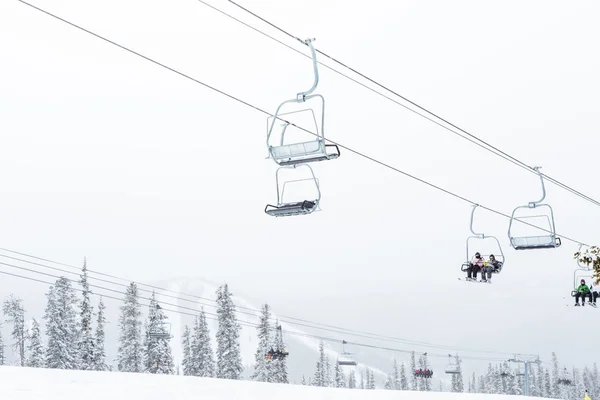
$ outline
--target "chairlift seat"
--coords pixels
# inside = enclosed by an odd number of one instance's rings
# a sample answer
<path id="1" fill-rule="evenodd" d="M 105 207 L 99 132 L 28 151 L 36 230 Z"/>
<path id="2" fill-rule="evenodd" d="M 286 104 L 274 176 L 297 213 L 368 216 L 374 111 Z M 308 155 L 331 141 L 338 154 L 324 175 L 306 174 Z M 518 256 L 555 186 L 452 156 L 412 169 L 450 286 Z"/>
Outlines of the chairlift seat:
<path id="1" fill-rule="evenodd" d="M 268 204 L 265 208 L 265 213 L 272 216 L 276 217 L 291 216 L 302 215 L 306 215 L 311 213 L 316 210 L 318 204 L 317 200 L 305 200 L 301 202 L 285 203 L 276 206 Z"/>
<path id="2" fill-rule="evenodd" d="M 447 374 L 459 374 L 462 372 L 460 371 L 459 371 L 457 366 L 455 365 L 448 365 L 447 367 L 446 365 L 445 372 Z"/>
<path id="3" fill-rule="evenodd" d="M 544 236 L 513 237 L 510 238 L 511 244 L 515 250 L 542 249 L 546 249 L 559 247 L 561 244 L 561 239 L 552 235 L 546 235 Z"/>
<path id="4" fill-rule="evenodd" d="M 356 361 L 353 360 L 349 358 L 339 358 L 337 362 L 338 365 L 341 366 L 355 366 L 357 365 Z"/>
<path id="5" fill-rule="evenodd" d="M 323 139 L 315 140 L 306 142 L 270 147 L 271 154 L 277 163 L 282 166 L 289 166 L 306 163 L 323 161 L 338 158 L 340 154 L 338 145 L 326 145 Z M 333 153 L 327 153 L 327 147 L 333 147 L 337 150 Z"/>

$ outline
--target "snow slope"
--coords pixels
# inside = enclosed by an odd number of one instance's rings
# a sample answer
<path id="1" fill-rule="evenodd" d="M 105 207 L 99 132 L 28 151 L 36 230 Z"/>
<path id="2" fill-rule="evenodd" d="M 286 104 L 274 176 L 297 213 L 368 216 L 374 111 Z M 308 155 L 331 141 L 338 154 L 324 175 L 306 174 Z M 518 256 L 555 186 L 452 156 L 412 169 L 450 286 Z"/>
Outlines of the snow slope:
<path id="1" fill-rule="evenodd" d="M 313 400 L 448 400 L 464 399 L 471 400 L 483 399 L 496 400 L 525 398 L 520 396 L 423 392 L 321 388 L 297 385 L 269 384 L 247 381 L 238 381 L 190 377 L 108 372 L 51 370 L 15 367 L 0 367 L 0 377 L 2 398 L 17 400 L 43 399 L 48 400 L 142 400 L 164 400 L 168 399 L 185 400 L 263 400 L 268 399 L 303 400 L 309 398 Z"/>

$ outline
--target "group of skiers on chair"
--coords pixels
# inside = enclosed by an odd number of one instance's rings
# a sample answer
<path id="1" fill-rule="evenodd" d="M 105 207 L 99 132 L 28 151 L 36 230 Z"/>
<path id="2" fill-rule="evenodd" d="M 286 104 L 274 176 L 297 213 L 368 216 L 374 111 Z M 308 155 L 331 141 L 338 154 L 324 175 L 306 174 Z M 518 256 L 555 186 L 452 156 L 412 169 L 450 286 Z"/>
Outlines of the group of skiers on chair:
<path id="1" fill-rule="evenodd" d="M 422 368 L 415 370 L 415 376 L 418 376 L 426 378 L 431 378 L 433 374 L 433 371 L 428 369 L 420 369 Z"/>
<path id="2" fill-rule="evenodd" d="M 598 291 L 598 286 L 593 287 L 591 284 L 588 288 L 584 279 L 581 279 L 580 285 L 576 290 L 572 292 L 572 296 L 576 298 L 576 302 L 575 306 L 579 306 L 579 299 L 581 298 L 582 302 L 581 306 L 585 306 L 585 298 L 589 296 L 589 302 L 592 306 L 596 307 L 596 299 L 600 294 Z"/>
<path id="3" fill-rule="evenodd" d="M 271 349 L 267 352 L 266 357 L 266 361 L 271 361 L 275 359 L 282 359 L 286 357 L 289 353 L 285 351 L 285 349 L 278 350 L 274 350 L 272 346 Z"/>
<path id="4" fill-rule="evenodd" d="M 492 253 L 489 257 L 489 261 L 484 259 L 478 251 L 472 261 L 468 265 L 466 269 L 467 275 L 467 280 L 477 280 L 477 275 L 479 271 L 481 271 L 482 277 L 482 282 L 491 282 L 491 278 L 493 273 L 499 273 L 502 267 L 502 262 L 498 261 Z"/>

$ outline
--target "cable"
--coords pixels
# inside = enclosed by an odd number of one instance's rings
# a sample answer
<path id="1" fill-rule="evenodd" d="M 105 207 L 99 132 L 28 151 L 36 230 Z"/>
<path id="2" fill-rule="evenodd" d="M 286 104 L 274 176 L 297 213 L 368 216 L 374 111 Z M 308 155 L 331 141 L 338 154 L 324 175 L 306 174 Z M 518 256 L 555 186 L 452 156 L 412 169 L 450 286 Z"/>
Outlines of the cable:
<path id="1" fill-rule="evenodd" d="M 425 342 L 414 341 L 376 334 L 348 329 L 305 320 L 301 320 L 311 324 L 300 323 L 286 320 L 295 318 L 283 316 L 279 318 L 271 318 L 271 320 L 277 320 L 292 325 L 321 330 L 346 335 L 360 337 L 375 340 L 396 342 L 409 345 L 441 349 L 448 349 L 456 351 L 496 354 L 514 354 L 507 352 L 492 351 L 467 348 L 458 348 L 450 346 L 433 344 Z M 27 260 L 0 254 L 0 257 L 3 257 L 41 267 L 65 273 L 79 276 L 79 272 L 74 272 L 59 268 L 49 266 Z M 183 298 L 179 296 L 173 296 L 161 294 L 161 296 L 178 300 L 185 301 L 198 305 L 217 308 L 217 305 L 208 304 Z M 88 279 L 116 285 L 127 288 L 130 284 L 123 284 L 112 281 L 94 277 L 89 275 L 92 270 L 88 269 Z M 1 265 L 36 273 L 39 271 L 10 264 L 0 262 Z M 237 314 L 244 314 L 256 317 L 260 310 L 246 308 L 255 312 L 251 312 L 236 311 Z M 93 286 L 121 294 L 122 292 L 99 286 Z M 145 289 L 139 288 L 140 283 L 136 282 L 139 291 L 144 291 L 150 293 L 155 292 Z M 57 278 L 59 276 L 39 272 L 41 274 Z M 162 302 L 160 303 L 173 306 L 173 304 Z M 216 316 L 216 314 L 208 313 L 206 314 Z M 162 288 L 157 288 L 160 290 L 167 290 Z M 214 301 L 211 298 L 206 300 Z M 177 308 L 182 306 L 175 305 Z M 179 293 L 180 295 L 185 293 Z"/>
<path id="2" fill-rule="evenodd" d="M 69 25 L 129 52 L 166 69 L 201 85 L 262 113 L 271 116 L 272 114 L 239 98 L 229 94 L 192 77 L 141 54 L 115 42 L 101 36 L 51 13 L 29 3 L 23 0 L 17 0 L 17 1 Z M 473 205 L 477 205 L 484 209 L 512 220 L 511 216 L 479 204 L 466 198 L 403 171 L 386 163 L 353 149 L 331 139 L 326 139 L 327 141 L 355 154 L 367 159 L 419 182 L 443 192 Z M 278 119 L 312 135 L 317 136 L 317 134 L 295 124 L 289 122 L 277 117 Z M 515 218 L 514 220 L 546 232 L 554 233 L 546 229 Z M 561 237 L 572 242 L 589 246 L 586 244 L 563 235 Z"/>
<path id="3" fill-rule="evenodd" d="M 328 58 L 339 65 L 349 70 L 379 87 L 407 102 L 462 133 L 457 132 L 405 105 L 394 100 L 387 96 L 324 64 L 320 62 L 318 63 L 337 73 L 414 113 L 466 140 L 508 161 L 537 175 L 534 167 L 530 166 L 493 145 L 461 128 L 431 111 L 384 85 L 344 63 L 320 50 L 316 49 L 316 52 Z M 308 45 L 304 41 L 232 0 L 227 1 L 279 31 L 305 45 Z M 542 173 L 547 180 L 568 191 L 597 206 L 600 206 L 600 202 L 574 189 L 547 175 Z M 311 57 L 297 50 L 265 33 L 201 0 L 197 0 L 202 3 L 241 23 L 246 26 L 311 59 Z"/>
<path id="4" fill-rule="evenodd" d="M 441 357 L 446 358 L 449 354 L 433 354 L 426 352 L 414 352 L 409 350 L 379 346 L 356 342 L 348 342 L 346 344 L 373 349 L 403 353 L 415 353 L 415 355 L 426 355 L 429 357 Z M 282 333 L 290 335 L 315 339 L 339 344 L 340 340 L 335 338 L 308 334 L 301 332 L 286 330 L 282 329 Z M 8 272 L 0 270 L 0 274 L 2 274 L 49 285 L 53 285 L 53 283 L 38 279 Z M 197 317 L 197 310 L 191 310 L 195 313 L 188 312 L 177 309 L 169 309 L 161 306 L 164 311 L 170 312 L 178 314 Z M 504 360 L 503 358 L 488 358 L 472 356 L 461 356 L 462 359 L 493 361 Z M 117 301 L 122 302 L 125 299 L 103 294 L 90 292 L 90 294 Z M 246 321 L 238 321 L 239 325 L 256 328 L 260 325 Z M 218 318 L 211 317 L 217 315 L 204 312 L 209 320 L 218 321 Z M 36 271 L 27 270 L 52 277 L 61 278 L 57 276 Z M 173 306 L 182 309 L 187 309 L 189 308 L 162 302 L 160 303 Z M 72 283 L 79 283 L 79 281 L 61 277 Z M 99 288 L 105 290 L 114 291 L 114 290 L 97 286 L 91 285 L 89 286 Z M 150 298 L 142 297 L 138 295 L 138 299 L 147 300 L 151 300 Z M 72 289 L 79 292 L 83 292 L 83 289 L 73 288 Z M 1 263 L 0 264 L 11 267 L 16 267 L 9 264 Z M 125 295 L 125 293 L 116 291 L 118 294 Z M 140 304 L 140 306 L 147 306 L 150 304 Z M 20 269 L 28 270 L 25 267 Z M 502 353 L 505 354 L 515 354 L 513 353 Z M 277 328 L 271 328 L 272 331 Z"/>

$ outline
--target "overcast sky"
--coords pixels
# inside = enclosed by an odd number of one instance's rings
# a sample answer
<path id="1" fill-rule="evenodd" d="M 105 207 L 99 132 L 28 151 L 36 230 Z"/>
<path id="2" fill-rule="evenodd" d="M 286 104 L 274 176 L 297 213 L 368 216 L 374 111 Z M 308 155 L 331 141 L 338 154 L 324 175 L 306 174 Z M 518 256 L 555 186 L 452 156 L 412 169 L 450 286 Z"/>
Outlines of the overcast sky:
<path id="1" fill-rule="evenodd" d="M 499 237 L 508 261 L 491 286 L 458 282 L 470 214 L 470 205 L 343 150 L 340 159 L 313 166 L 322 186 L 322 211 L 306 217 L 274 219 L 264 214 L 264 205 L 276 201 L 274 162 L 265 159 L 265 115 L 49 17 L 14 0 L 0 3 L 0 246 L 79 266 L 85 255 L 91 269 L 143 281 L 202 278 L 229 283 L 233 291 L 257 303 L 268 301 L 278 313 L 414 340 L 470 348 L 539 353 L 547 359 L 554 349 L 565 362 L 600 359 L 600 351 L 583 339 L 600 328 L 599 311 L 569 308 L 576 244 L 567 240 L 556 250 L 517 252 L 508 248 L 508 220 L 479 209 L 475 229 Z M 543 172 L 599 200 L 597 149 L 600 145 L 598 118 L 600 7 L 597 1 L 369 1 L 275 1 L 241 0 L 244 5 L 299 37 L 316 37 L 315 47 L 345 62 L 530 165 L 543 165 Z M 36 5 L 273 113 L 278 104 L 311 86 L 310 60 L 193 0 L 31 0 Z M 327 100 L 326 133 L 330 138 L 479 203 L 506 213 L 541 196 L 538 178 L 322 67 L 318 90 Z M 598 244 L 599 208 L 549 183 L 547 200 L 554 208 L 558 233 L 591 244 Z M 308 49 L 222 0 L 208 1 L 308 55 Z M 40 296 L 42 286 L 1 276 L 0 295 Z"/>

